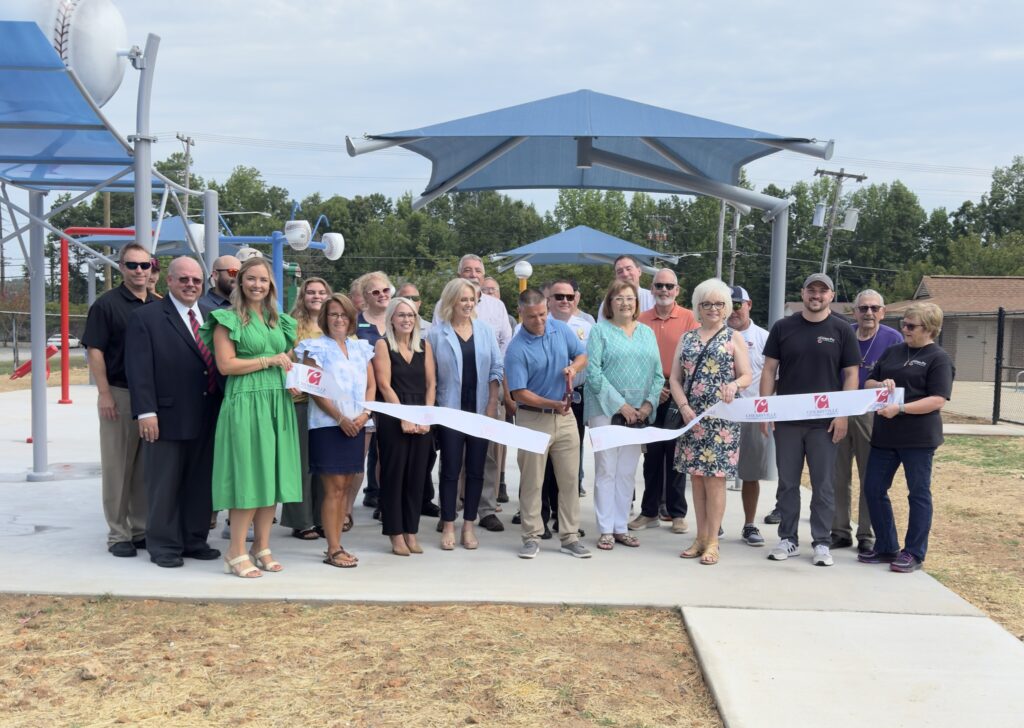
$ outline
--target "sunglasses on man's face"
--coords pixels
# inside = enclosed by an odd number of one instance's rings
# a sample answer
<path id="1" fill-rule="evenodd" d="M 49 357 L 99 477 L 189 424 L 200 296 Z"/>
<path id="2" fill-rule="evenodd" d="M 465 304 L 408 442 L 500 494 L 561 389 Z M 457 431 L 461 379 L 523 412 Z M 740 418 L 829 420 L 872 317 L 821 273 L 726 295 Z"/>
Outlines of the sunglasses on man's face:
<path id="1" fill-rule="evenodd" d="M 677 284 L 671 283 L 657 283 L 657 282 L 653 284 L 655 289 L 662 290 L 671 290 L 675 289 Z"/>
<path id="2" fill-rule="evenodd" d="M 228 268 L 224 269 L 215 269 L 215 272 L 220 273 L 227 273 L 228 277 L 234 278 L 238 275 L 239 269 L 235 268 Z"/>
<path id="3" fill-rule="evenodd" d="M 414 302 L 419 302 L 422 298 L 418 295 L 405 295 L 404 298 Z"/>
<path id="4" fill-rule="evenodd" d="M 875 313 L 879 312 L 883 307 L 880 305 L 861 305 L 856 308 L 862 314 L 870 312 Z"/>
<path id="5" fill-rule="evenodd" d="M 177 278 L 177 279 L 180 284 L 185 285 L 191 284 L 195 286 L 202 286 L 203 281 L 202 278 L 187 276 L 181 276 Z"/>
<path id="6" fill-rule="evenodd" d="M 574 301 L 575 297 L 575 294 L 558 293 L 554 293 L 550 296 L 556 301 L 563 302 L 570 301 Z"/>
<path id="7" fill-rule="evenodd" d="M 744 302 L 742 301 L 733 301 L 732 303 L 732 307 L 733 311 L 738 311 L 742 310 Z"/>
<path id="8" fill-rule="evenodd" d="M 148 270 L 152 267 L 152 263 L 148 261 L 142 262 L 130 261 L 126 261 L 122 264 L 129 270 L 138 270 L 136 269 Z"/>

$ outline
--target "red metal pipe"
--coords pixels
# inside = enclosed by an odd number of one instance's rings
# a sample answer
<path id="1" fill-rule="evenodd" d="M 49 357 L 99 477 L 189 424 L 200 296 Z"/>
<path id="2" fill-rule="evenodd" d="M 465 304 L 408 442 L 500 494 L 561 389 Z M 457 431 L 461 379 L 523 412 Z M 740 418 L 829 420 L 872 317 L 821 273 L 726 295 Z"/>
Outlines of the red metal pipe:
<path id="1" fill-rule="evenodd" d="M 61 404 L 71 404 L 69 389 L 69 364 L 70 360 L 69 341 L 69 242 L 67 237 L 61 237 L 61 258 L 60 262 L 61 274 L 61 312 L 60 316 L 61 336 L 61 397 L 57 403 Z"/>

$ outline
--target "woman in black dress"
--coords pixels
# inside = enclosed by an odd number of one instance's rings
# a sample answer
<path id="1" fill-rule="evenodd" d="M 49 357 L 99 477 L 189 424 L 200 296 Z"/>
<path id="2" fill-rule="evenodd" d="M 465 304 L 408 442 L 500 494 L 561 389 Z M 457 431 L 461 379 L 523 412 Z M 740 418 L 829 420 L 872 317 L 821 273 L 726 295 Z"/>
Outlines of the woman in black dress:
<path id="1" fill-rule="evenodd" d="M 393 554 L 403 556 L 423 552 L 417 540 L 425 472 L 432 443 L 429 436 L 430 428 L 384 415 L 377 415 L 377 426 L 381 468 L 381 487 L 380 502 L 384 535 L 390 536 Z M 435 400 L 435 365 L 430 343 L 421 339 L 417 312 L 410 300 L 399 297 L 389 303 L 385 316 L 386 336 L 376 343 L 373 364 L 379 400 L 393 404 L 434 406 Z"/>

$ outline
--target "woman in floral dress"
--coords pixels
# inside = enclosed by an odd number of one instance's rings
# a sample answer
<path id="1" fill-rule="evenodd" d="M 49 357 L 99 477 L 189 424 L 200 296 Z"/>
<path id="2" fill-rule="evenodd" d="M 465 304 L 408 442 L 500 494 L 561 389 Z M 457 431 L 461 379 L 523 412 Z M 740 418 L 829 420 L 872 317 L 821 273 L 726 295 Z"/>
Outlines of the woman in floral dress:
<path id="1" fill-rule="evenodd" d="M 748 386 L 752 378 L 748 352 L 741 334 L 725 325 L 731 308 L 731 289 L 719 279 L 709 279 L 698 285 L 693 292 L 692 304 L 701 326 L 683 335 L 674 357 L 670 380 L 671 393 L 686 424 L 719 401 L 731 402 L 738 391 Z M 675 469 L 690 474 L 697 527 L 696 540 L 679 555 L 683 558 L 700 558 L 702 564 L 711 565 L 719 561 L 718 535 L 725 507 L 725 480 L 736 476 L 740 428 L 739 424 L 716 418 L 704 418 L 682 437 L 677 444 Z"/>

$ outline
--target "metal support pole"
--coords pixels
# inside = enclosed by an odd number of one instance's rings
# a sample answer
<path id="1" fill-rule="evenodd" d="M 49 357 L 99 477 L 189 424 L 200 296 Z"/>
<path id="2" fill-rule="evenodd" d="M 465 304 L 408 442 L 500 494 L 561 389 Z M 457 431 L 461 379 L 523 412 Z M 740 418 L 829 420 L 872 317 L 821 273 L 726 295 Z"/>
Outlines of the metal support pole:
<path id="1" fill-rule="evenodd" d="M 772 235 L 768 323 L 769 327 L 776 321 L 784 317 L 785 311 L 785 298 L 788 245 L 788 227 L 789 213 L 787 208 L 779 212 L 772 220 Z"/>
<path id="2" fill-rule="evenodd" d="M 284 236 L 275 231 L 272 244 L 272 275 L 273 275 L 278 294 L 277 300 L 279 312 L 284 310 L 283 305 L 283 276 L 284 262 L 283 253 L 285 242 Z"/>
<path id="3" fill-rule="evenodd" d="M 737 258 L 738 235 L 740 227 L 740 218 L 741 216 L 739 211 L 735 211 L 731 233 L 731 255 L 729 265 L 728 285 L 734 286 L 735 271 Z"/>
<path id="4" fill-rule="evenodd" d="M 995 359 L 994 388 L 992 423 L 993 425 L 998 424 L 1001 414 L 1001 395 L 1003 372 L 1003 361 L 1005 334 L 1005 308 L 999 307 L 997 317 L 997 333 Z"/>
<path id="5" fill-rule="evenodd" d="M 720 202 L 720 209 L 717 233 L 716 277 L 722 279 L 723 262 L 724 232 L 726 212 L 726 203 L 723 198 Z"/>
<path id="6" fill-rule="evenodd" d="M 53 473 L 48 470 L 47 439 L 47 399 L 46 378 L 45 263 L 44 248 L 45 238 L 42 225 L 39 221 L 43 218 L 44 193 L 34 191 L 29 193 L 29 209 L 33 218 L 29 230 L 31 274 L 30 284 L 31 375 L 31 432 L 33 448 L 33 465 L 27 476 L 27 481 L 44 481 L 53 479 Z"/>
<path id="7" fill-rule="evenodd" d="M 160 41 L 159 37 L 149 34 L 143 56 L 138 62 L 140 72 L 138 92 L 136 134 L 130 138 L 134 145 L 134 213 L 135 241 L 147 251 L 154 252 L 152 233 L 152 144 L 154 140 L 150 133 L 149 120 L 154 68 Z"/>
<path id="8" fill-rule="evenodd" d="M 214 262 L 219 256 L 218 200 L 218 193 L 214 190 L 207 190 L 203 191 L 204 225 L 204 257 L 207 269 L 213 274 Z"/>

